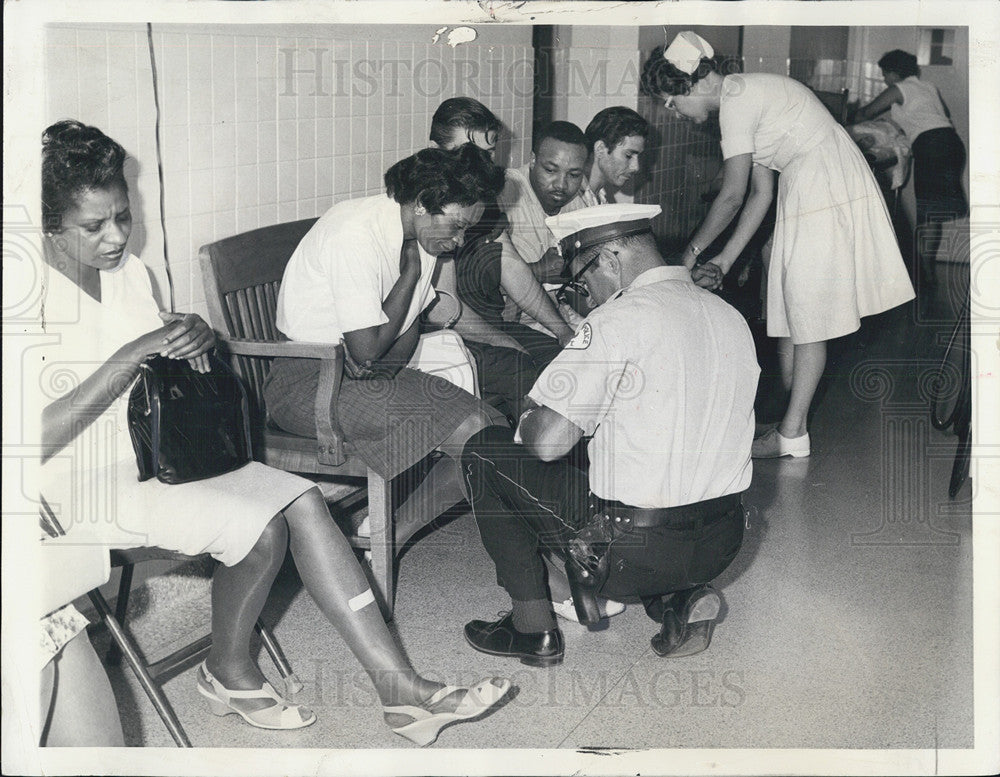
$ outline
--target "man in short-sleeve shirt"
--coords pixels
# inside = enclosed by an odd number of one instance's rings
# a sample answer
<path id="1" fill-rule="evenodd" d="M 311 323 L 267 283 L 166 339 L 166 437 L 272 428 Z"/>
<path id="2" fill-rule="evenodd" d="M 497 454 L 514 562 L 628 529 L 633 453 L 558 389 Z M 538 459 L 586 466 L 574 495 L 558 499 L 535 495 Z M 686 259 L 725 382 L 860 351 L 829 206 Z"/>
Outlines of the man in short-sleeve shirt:
<path id="1" fill-rule="evenodd" d="M 633 110 L 624 106 L 613 106 L 599 111 L 585 129 L 590 155 L 590 165 L 587 188 L 581 190 L 581 197 L 586 206 L 613 203 L 621 199 L 626 201 L 632 198 L 620 195 L 620 190 L 631 183 L 640 169 L 640 159 L 645 150 L 645 144 L 649 131 L 649 124 L 643 117 Z"/>
<path id="2" fill-rule="evenodd" d="M 544 550 L 566 561 L 577 614 L 582 623 L 600 616 L 586 601 L 596 593 L 623 601 L 641 601 L 661 627 L 652 644 L 660 655 L 687 655 L 707 648 L 721 599 L 708 583 L 725 569 L 741 547 L 743 528 L 741 493 L 750 485 L 753 406 L 759 370 L 749 329 L 739 313 L 717 297 L 695 286 L 684 266 L 665 266 L 648 225 L 658 206 L 601 205 L 551 219 L 570 267 L 597 306 L 575 337 L 541 375 L 529 395 L 536 405 L 523 413 L 517 432 L 486 431 L 468 441 L 463 458 L 481 536 L 497 567 L 498 580 L 512 598 L 512 612 L 497 622 L 471 621 L 465 628 L 466 640 L 477 650 L 543 666 L 562 661 L 562 636 L 554 621 L 540 553 Z M 588 438 L 589 473 L 575 468 L 565 456 L 583 438 Z"/>
<path id="3" fill-rule="evenodd" d="M 584 132 L 569 122 L 556 121 L 546 125 L 534 138 L 531 162 L 524 167 L 507 169 L 507 182 L 497 200 L 509 219 L 508 234 L 513 247 L 524 261 L 529 264 L 539 280 L 544 282 L 557 280 L 561 264 L 555 239 L 545 221 L 547 217 L 581 208 L 587 205 L 578 195 L 588 187 L 585 171 L 588 152 Z"/>

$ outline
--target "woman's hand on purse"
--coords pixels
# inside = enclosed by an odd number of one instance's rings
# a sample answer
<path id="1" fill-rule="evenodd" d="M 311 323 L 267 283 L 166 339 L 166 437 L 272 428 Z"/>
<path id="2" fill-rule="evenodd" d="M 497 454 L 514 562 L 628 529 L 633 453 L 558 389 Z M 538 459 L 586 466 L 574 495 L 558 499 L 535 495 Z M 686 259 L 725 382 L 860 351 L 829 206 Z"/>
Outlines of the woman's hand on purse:
<path id="1" fill-rule="evenodd" d="M 160 354 L 168 358 L 188 360 L 192 368 L 203 373 L 209 371 L 208 353 L 216 343 L 215 333 L 201 317 L 196 314 L 184 314 L 161 311 L 159 316 L 167 324 L 166 333 L 162 340 Z"/>

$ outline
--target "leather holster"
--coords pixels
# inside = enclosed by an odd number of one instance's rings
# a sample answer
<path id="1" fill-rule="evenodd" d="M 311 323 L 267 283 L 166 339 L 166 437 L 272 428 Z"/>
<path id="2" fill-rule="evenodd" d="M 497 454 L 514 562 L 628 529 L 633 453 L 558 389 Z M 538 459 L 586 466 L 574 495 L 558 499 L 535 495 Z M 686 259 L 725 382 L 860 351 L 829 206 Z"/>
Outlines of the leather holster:
<path id="1" fill-rule="evenodd" d="M 565 569 L 569 583 L 577 616 L 581 624 L 592 625 L 598 623 L 601 618 L 596 600 L 597 594 L 608 579 L 610 568 L 610 545 L 613 538 L 609 517 L 603 513 L 592 513 L 587 523 L 580 528 L 568 543 Z"/>

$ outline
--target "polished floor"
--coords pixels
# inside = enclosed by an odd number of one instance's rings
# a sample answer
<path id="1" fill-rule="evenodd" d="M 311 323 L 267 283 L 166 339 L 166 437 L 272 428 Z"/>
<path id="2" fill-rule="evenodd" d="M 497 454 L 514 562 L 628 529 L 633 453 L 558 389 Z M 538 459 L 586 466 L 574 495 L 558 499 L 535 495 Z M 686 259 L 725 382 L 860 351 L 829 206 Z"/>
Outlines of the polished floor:
<path id="1" fill-rule="evenodd" d="M 411 546 L 399 561 L 395 628 L 416 668 L 449 683 L 468 683 L 487 675 L 509 676 L 517 688 L 507 704 L 477 723 L 452 726 L 441 733 L 437 748 L 969 748 L 973 743 L 971 480 L 950 500 L 948 480 L 956 439 L 931 428 L 925 397 L 928 375 L 944 351 L 938 333 L 949 331 L 967 282 L 961 266 L 939 266 L 939 288 L 915 303 L 867 321 L 861 332 L 834 343 L 811 423 L 812 457 L 758 462 L 747 500 L 752 516 L 743 551 L 716 583 L 724 598 L 723 616 L 708 652 L 682 659 L 658 659 L 648 644 L 656 628 L 639 607 L 631 607 L 596 632 L 563 621 L 567 658 L 561 666 L 540 670 L 476 653 L 463 642 L 462 626 L 468 619 L 493 617 L 506 603 L 470 515 L 461 515 Z M 165 683 L 167 694 L 195 746 L 255 748 L 413 748 L 383 725 L 377 701 L 360 667 L 305 593 L 288 564 L 265 613 L 306 688 L 299 698 L 315 710 L 319 722 L 297 733 L 254 730 L 235 716 L 213 717 L 195 690 L 194 668 Z M 171 575 L 149 581 L 137 603 L 136 634 L 149 652 L 159 652 L 208 628 L 208 585 L 204 577 Z M 111 670 L 130 746 L 173 746 L 150 704 L 126 671 Z M 765 420 L 774 410 L 774 379 L 765 348 L 759 416 Z"/>

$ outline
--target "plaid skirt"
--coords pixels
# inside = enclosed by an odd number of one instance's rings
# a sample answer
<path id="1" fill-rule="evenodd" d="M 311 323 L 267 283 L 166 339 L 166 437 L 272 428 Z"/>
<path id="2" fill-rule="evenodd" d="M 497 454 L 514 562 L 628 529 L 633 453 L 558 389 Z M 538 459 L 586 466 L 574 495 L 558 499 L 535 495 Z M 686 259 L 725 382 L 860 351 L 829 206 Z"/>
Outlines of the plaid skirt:
<path id="1" fill-rule="evenodd" d="M 466 391 L 443 379 L 404 367 L 393 379 L 354 380 L 345 375 L 339 392 L 338 413 L 345 438 L 366 463 L 384 477 L 393 478 L 425 457 L 444 441 L 471 415 L 484 408 L 482 402 Z M 264 395 L 270 420 L 284 431 L 306 437 L 315 437 L 314 403 L 318 387 L 320 360 L 279 358 L 274 360 L 264 386 Z"/>

